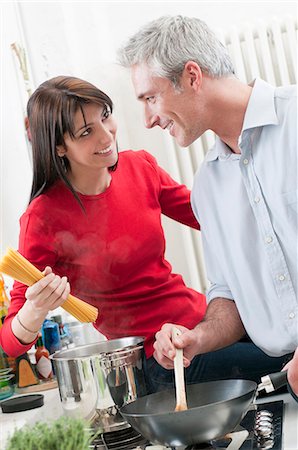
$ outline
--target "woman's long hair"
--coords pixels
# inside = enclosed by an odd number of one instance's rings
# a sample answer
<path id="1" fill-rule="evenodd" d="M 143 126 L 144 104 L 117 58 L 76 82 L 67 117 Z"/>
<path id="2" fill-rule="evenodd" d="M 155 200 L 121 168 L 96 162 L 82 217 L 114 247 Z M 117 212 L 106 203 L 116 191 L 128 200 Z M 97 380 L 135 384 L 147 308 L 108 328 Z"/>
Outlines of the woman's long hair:
<path id="1" fill-rule="evenodd" d="M 33 178 L 29 204 L 35 198 L 44 192 L 60 179 L 66 184 L 80 204 L 82 203 L 66 175 L 69 168 L 69 163 L 66 157 L 59 157 L 57 153 L 57 146 L 61 145 L 65 146 L 64 136 L 67 132 L 72 137 L 74 137 L 74 117 L 76 112 L 81 108 L 83 114 L 83 106 L 89 103 L 97 104 L 112 111 L 114 107 L 110 97 L 90 83 L 86 81 L 73 77 L 65 76 L 60 76 L 51 79 L 41 84 L 32 95 L 28 101 L 27 108 L 31 138 L 33 163 Z M 115 170 L 118 163 L 108 169 Z"/>

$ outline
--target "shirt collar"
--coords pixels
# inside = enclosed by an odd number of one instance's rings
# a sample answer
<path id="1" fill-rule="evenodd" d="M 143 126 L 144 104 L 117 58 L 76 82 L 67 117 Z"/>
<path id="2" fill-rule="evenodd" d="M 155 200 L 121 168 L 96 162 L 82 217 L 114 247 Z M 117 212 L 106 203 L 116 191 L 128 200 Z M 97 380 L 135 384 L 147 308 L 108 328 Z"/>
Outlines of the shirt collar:
<path id="1" fill-rule="evenodd" d="M 257 78 L 249 85 L 253 87 L 249 100 L 247 108 L 245 113 L 243 127 L 239 138 L 239 142 L 241 141 L 242 133 L 246 130 L 267 125 L 278 125 L 278 120 L 275 109 L 274 97 L 275 95 L 275 88 L 263 80 Z M 206 155 L 206 161 L 213 161 L 225 153 L 228 157 L 228 153 L 234 155 L 234 153 L 229 150 L 227 145 L 217 137 L 216 138 L 215 144 Z"/>
<path id="2" fill-rule="evenodd" d="M 278 120 L 275 109 L 275 105 L 274 101 L 275 95 L 275 88 L 266 82 L 260 79 L 255 79 L 252 83 L 248 84 L 253 88 L 250 96 L 247 108 L 245 113 L 243 127 L 241 133 L 248 129 L 259 127 L 267 125 L 278 125 Z"/>
<path id="3" fill-rule="evenodd" d="M 232 151 L 217 135 L 216 137 L 214 146 L 207 152 L 206 157 L 206 161 L 213 161 L 217 159 L 218 158 L 222 160 L 226 160 L 230 158 L 235 159 L 239 159 L 240 155 L 233 152 Z"/>

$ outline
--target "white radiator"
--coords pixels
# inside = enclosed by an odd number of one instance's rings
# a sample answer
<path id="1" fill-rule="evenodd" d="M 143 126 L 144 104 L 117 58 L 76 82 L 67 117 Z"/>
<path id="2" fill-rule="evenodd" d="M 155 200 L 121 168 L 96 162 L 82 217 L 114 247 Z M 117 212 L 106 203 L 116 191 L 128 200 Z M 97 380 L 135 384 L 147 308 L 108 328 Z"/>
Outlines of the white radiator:
<path id="1" fill-rule="evenodd" d="M 218 37 L 227 47 L 235 67 L 237 77 L 242 81 L 247 83 L 258 77 L 276 86 L 296 83 L 297 75 L 297 20 L 291 16 L 281 19 L 274 19 L 269 23 L 260 20 L 246 25 L 241 29 L 233 28 L 226 32 L 222 30 L 217 31 Z M 173 175 L 176 179 L 190 187 L 192 186 L 193 178 L 207 151 L 212 145 L 214 141 L 214 134 L 208 130 L 205 134 L 187 149 L 181 149 L 169 135 L 165 136 L 167 147 L 173 159 L 173 152 L 176 158 Z M 190 274 L 191 286 L 204 292 L 207 286 L 207 282 L 200 236 L 188 228 L 183 231 L 184 237 L 184 244 L 187 249 L 188 261 L 188 269 Z"/>

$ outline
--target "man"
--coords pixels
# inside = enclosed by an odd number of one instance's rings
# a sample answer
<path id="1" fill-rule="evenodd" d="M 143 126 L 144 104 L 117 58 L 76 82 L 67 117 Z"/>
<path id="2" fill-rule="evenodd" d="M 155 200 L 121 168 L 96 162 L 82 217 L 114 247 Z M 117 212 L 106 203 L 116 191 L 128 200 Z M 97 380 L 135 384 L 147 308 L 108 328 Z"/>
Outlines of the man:
<path id="1" fill-rule="evenodd" d="M 188 146 L 210 128 L 217 136 L 216 143 L 207 155 L 199 173 L 195 177 L 192 195 L 192 206 L 201 226 L 207 272 L 211 285 L 206 296 L 209 303 L 205 319 L 193 330 L 182 329 L 183 335 L 171 342 L 171 324 L 165 324 L 156 337 L 154 358 L 165 368 L 172 368 L 175 346 L 184 349 L 186 367 L 195 355 L 224 347 L 238 340 L 246 331 L 255 344 L 271 356 L 280 356 L 294 351 L 298 344 L 297 259 L 297 122 L 296 86 L 275 88 L 261 80 L 256 80 L 249 86 L 237 79 L 228 52 L 203 21 L 198 19 L 177 16 L 160 18 L 150 23 L 131 38 L 120 53 L 120 64 L 131 68 L 136 97 L 144 104 L 146 128 L 158 126 L 170 133 L 182 147 Z M 288 378 L 294 391 L 298 394 L 298 352 L 288 366 Z"/>

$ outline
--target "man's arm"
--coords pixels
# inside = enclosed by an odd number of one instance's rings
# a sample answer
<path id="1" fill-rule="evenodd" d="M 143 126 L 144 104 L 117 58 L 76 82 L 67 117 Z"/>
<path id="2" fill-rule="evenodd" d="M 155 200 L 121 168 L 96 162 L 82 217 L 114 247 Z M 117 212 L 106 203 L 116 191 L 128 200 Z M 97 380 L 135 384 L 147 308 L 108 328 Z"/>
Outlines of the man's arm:
<path id="1" fill-rule="evenodd" d="M 182 332 L 181 336 L 176 338 L 172 343 L 171 338 L 171 331 L 174 324 L 165 324 L 156 335 L 156 341 L 154 344 L 154 356 L 159 364 L 168 369 L 173 368 L 173 359 L 175 355 L 175 347 L 184 349 L 184 363 L 185 367 L 189 366 L 192 359 L 195 355 L 204 353 L 220 349 L 236 342 L 246 333 L 244 328 L 234 301 L 222 298 L 215 298 L 210 303 L 208 307 L 203 321 L 192 330 L 186 328 L 175 324 Z"/>

